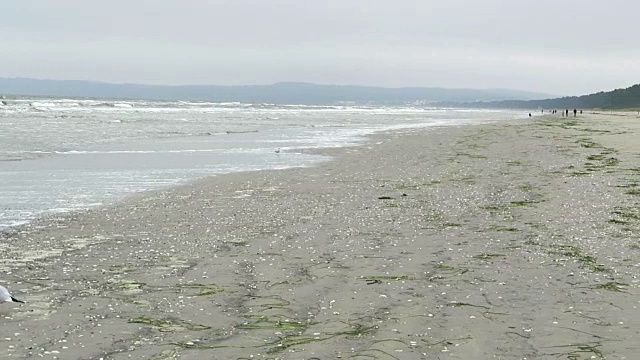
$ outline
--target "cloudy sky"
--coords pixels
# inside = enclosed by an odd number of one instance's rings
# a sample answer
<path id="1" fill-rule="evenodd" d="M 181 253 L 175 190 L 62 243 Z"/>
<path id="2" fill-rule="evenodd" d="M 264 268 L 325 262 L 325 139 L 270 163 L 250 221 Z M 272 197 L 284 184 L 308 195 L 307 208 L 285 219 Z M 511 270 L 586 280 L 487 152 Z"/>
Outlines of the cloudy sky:
<path id="1" fill-rule="evenodd" d="M 0 77 L 28 77 L 52 79 L 73 79 L 152 84 L 266 84 L 282 81 L 300 81 L 330 84 L 353 84 L 395 87 L 414 86 L 461 88 L 507 88 L 537 91 L 560 95 L 577 95 L 629 86 L 640 82 L 640 2 L 632 0 L 261 0 L 123 0 L 98 1 L 77 0 L 4 0 L 0 4 Z"/>

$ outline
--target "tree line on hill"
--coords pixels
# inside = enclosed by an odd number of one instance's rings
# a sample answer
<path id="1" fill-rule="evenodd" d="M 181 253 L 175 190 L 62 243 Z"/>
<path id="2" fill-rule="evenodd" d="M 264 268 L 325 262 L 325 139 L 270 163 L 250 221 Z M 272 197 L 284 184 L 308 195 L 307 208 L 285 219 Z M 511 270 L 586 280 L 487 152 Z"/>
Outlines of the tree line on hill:
<path id="1" fill-rule="evenodd" d="M 462 104 L 446 103 L 450 106 L 459 106 L 481 108 L 508 108 L 531 109 L 537 108 L 544 109 L 640 109 L 640 83 L 630 87 L 606 92 L 600 92 L 588 95 L 567 97 L 539 100 L 513 100 L 482 102 L 475 102 Z"/>

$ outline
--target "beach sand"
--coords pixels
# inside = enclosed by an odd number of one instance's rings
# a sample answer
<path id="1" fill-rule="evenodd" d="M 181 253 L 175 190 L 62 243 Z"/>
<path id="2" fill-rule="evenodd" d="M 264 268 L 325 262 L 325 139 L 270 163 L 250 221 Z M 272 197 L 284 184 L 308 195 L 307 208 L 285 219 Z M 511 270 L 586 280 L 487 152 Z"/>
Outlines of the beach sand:
<path id="1" fill-rule="evenodd" d="M 1 238 L 3 284 L 28 303 L 0 305 L 0 358 L 89 359 L 603 359 L 637 359 L 640 352 L 640 289 L 640 120 L 636 117 L 586 113 L 576 118 L 542 117 L 517 122 L 437 128 L 372 136 L 367 146 L 322 151 L 336 159 L 311 168 L 232 174 L 204 179 L 179 188 L 136 196 L 115 206 L 40 221 Z"/>

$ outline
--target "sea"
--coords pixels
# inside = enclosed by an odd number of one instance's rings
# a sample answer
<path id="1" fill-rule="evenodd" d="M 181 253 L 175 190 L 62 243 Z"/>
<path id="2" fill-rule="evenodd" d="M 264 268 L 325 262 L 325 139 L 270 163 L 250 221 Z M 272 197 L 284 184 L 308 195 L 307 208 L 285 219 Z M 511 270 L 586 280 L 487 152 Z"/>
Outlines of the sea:
<path id="1" fill-rule="evenodd" d="M 422 106 L 357 106 L 353 105 L 321 106 L 201 102 L 15 97 L 2 99 L 0 106 L 0 232 L 10 231 L 14 227 L 54 214 L 81 210 L 114 203 L 132 194 L 175 186 L 203 177 L 236 172 L 313 166 L 329 159 L 324 156 L 310 154 L 303 149 L 356 146 L 365 142 L 368 134 L 387 131 L 407 131 L 436 126 L 459 126 L 518 119 L 527 116 L 523 111 L 434 108 Z"/>

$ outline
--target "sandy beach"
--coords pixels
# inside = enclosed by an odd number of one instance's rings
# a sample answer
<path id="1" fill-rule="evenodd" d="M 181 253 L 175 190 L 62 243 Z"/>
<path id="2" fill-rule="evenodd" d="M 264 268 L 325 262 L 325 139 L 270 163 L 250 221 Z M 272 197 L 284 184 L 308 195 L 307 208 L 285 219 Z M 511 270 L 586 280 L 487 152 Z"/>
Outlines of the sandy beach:
<path id="1" fill-rule="evenodd" d="M 640 352 L 640 140 L 640 119 L 634 114 L 586 114 L 575 117 L 546 116 L 516 122 L 430 129 L 374 135 L 366 146 L 322 151 L 336 158 L 317 167 L 223 175 L 201 180 L 183 187 L 133 197 L 115 206 L 47 219 L 1 236 L 2 283 L 27 304 L 4 303 L 0 308 L 0 358 L 5 359 L 435 359 L 637 359 Z"/>

